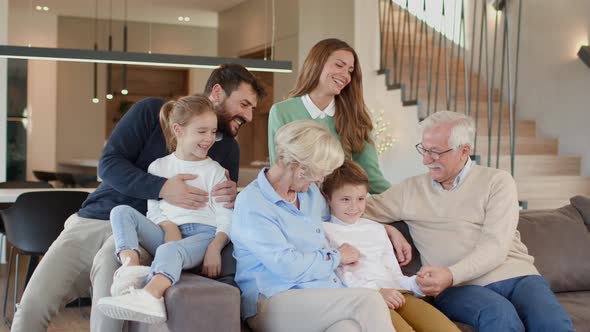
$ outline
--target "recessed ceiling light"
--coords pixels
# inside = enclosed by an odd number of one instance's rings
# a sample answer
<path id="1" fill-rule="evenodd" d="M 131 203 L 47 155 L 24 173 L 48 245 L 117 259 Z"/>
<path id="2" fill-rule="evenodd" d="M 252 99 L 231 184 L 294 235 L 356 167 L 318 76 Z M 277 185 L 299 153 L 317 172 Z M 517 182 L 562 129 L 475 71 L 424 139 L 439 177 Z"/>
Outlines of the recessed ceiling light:
<path id="1" fill-rule="evenodd" d="M 47 6 L 43 6 L 43 11 L 49 11 L 49 7 Z"/>
<path id="2" fill-rule="evenodd" d="M 181 16 L 179 16 L 178 19 L 178 21 L 183 21 L 184 18 Z"/>
<path id="3" fill-rule="evenodd" d="M 36 10 L 40 11 L 44 8 L 41 6 L 37 5 L 35 8 Z"/>
<path id="4" fill-rule="evenodd" d="M 46 11 L 46 12 L 50 10 L 51 9 L 47 6 L 36 5 L 35 8 L 35 10 L 40 11 Z"/>
<path id="5" fill-rule="evenodd" d="M 185 16 L 184 19 L 185 23 L 186 22 L 190 21 L 190 17 Z"/>

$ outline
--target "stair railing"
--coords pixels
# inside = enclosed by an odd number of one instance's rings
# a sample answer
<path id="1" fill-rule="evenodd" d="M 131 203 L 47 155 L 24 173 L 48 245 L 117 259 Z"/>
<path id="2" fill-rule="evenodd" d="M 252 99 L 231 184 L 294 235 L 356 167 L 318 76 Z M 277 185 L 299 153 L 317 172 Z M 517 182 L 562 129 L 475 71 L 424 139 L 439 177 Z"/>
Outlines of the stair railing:
<path id="1" fill-rule="evenodd" d="M 494 21 L 488 20 L 488 3 L 484 0 L 474 0 L 471 21 L 471 48 L 467 50 L 467 22 L 465 0 L 442 0 L 438 25 L 428 23 L 428 9 L 432 11 L 435 1 L 415 0 L 420 2 L 414 16 L 410 14 L 411 0 L 378 0 L 380 12 L 379 16 L 381 56 L 379 73 L 387 75 L 386 81 L 389 89 L 401 89 L 403 105 L 418 105 L 419 114 L 421 118 L 440 110 L 441 106 L 450 111 L 461 111 L 475 118 L 476 131 L 473 153 L 479 161 L 478 151 L 482 149 L 481 144 L 487 144 L 486 166 L 499 168 L 501 163 L 503 129 L 502 124 L 506 106 L 508 110 L 510 161 L 510 172 L 514 175 L 516 144 L 516 109 L 522 0 L 497 0 L 493 2 Z M 518 10 L 515 51 L 516 57 L 513 62 L 511 50 L 511 34 L 510 15 L 518 1 Z M 478 142 L 480 115 L 480 109 L 485 102 L 487 124 L 487 142 Z M 488 26 L 491 22 L 493 26 L 492 46 L 490 51 Z M 463 107 L 458 103 L 461 91 L 463 95 Z M 485 86 L 481 85 L 482 73 L 485 74 Z M 439 93 L 443 88 L 444 98 L 439 100 Z M 448 28 L 448 19 L 452 19 L 452 28 Z M 495 164 L 492 154 L 495 149 Z M 499 73 L 499 83 L 495 80 Z M 461 75 L 464 81 L 460 85 Z M 492 141 L 496 133 L 496 142 Z M 497 74 L 497 63 L 500 67 Z"/>

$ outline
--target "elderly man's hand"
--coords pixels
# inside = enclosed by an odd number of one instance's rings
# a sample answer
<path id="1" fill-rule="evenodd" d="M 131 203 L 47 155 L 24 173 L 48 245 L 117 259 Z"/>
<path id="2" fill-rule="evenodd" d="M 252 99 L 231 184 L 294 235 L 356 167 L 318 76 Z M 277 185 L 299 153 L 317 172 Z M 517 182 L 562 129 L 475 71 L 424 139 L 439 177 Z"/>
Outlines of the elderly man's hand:
<path id="1" fill-rule="evenodd" d="M 395 250 L 396 256 L 400 266 L 404 266 L 410 263 L 412 259 L 412 250 L 411 246 L 402 234 L 394 227 L 390 225 L 384 225 L 387 234 Z"/>
<path id="2" fill-rule="evenodd" d="M 438 295 L 447 288 L 451 286 L 453 282 L 453 277 L 451 272 L 448 268 L 444 267 L 423 266 L 417 273 L 416 281 L 423 293 L 429 296 L 436 296 Z"/>

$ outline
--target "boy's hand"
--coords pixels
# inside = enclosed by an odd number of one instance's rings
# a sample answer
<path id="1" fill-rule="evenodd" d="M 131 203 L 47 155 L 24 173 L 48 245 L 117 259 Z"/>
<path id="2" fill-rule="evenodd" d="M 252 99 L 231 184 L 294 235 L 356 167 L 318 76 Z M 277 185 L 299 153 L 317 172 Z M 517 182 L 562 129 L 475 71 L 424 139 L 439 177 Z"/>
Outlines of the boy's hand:
<path id="1" fill-rule="evenodd" d="M 202 274 L 210 278 L 216 278 L 220 275 L 221 271 L 221 256 L 220 251 L 212 242 L 208 247 L 204 257 L 203 265 L 202 270 Z"/>
<path id="2" fill-rule="evenodd" d="M 179 229 L 178 225 L 170 221 L 164 221 L 160 223 L 159 222 L 160 229 L 161 227 L 164 232 L 164 241 L 167 242 L 178 241 L 182 239 L 182 236 Z"/>
<path id="3" fill-rule="evenodd" d="M 379 291 L 386 303 L 390 309 L 397 309 L 404 305 L 405 303 L 405 299 L 404 295 L 399 292 L 398 290 L 389 288 L 383 288 L 379 290 Z"/>

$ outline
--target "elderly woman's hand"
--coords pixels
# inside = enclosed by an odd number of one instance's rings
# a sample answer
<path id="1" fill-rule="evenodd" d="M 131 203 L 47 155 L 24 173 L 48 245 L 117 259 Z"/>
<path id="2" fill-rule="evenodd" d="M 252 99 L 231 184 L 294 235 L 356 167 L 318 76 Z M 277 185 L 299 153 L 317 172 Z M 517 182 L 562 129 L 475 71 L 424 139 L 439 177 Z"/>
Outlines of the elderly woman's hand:
<path id="1" fill-rule="evenodd" d="M 360 253 L 358 249 L 351 245 L 347 243 L 344 243 L 337 249 L 339 252 L 341 256 L 340 265 L 347 265 L 355 263 L 359 260 L 360 256 Z"/>

